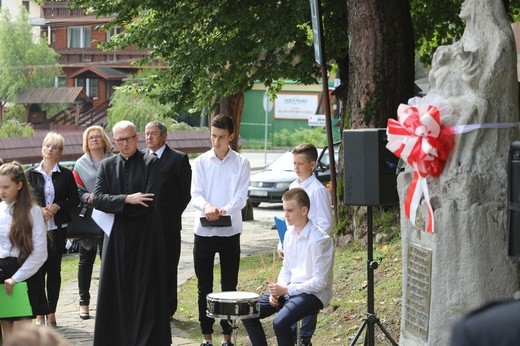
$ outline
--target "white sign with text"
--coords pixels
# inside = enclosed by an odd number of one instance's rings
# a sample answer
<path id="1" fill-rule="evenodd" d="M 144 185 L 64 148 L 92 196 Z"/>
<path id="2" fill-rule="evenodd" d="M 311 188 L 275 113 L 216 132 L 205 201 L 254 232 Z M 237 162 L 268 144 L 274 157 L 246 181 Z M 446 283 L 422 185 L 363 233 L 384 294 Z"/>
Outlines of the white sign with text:
<path id="1" fill-rule="evenodd" d="M 324 114 L 316 114 L 314 115 L 310 115 L 308 119 L 308 126 L 313 127 L 322 127 L 326 126 L 326 119 Z"/>
<path id="2" fill-rule="evenodd" d="M 318 95 L 306 94 L 278 94 L 275 100 L 275 108 L 274 117 L 278 119 L 308 119 L 310 115 L 315 115 L 318 108 Z"/>

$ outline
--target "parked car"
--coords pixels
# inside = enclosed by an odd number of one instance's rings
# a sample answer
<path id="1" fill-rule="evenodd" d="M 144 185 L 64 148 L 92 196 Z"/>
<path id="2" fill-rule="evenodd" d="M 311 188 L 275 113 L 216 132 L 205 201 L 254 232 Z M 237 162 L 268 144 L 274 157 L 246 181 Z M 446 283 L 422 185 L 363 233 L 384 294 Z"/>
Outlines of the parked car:
<path id="1" fill-rule="evenodd" d="M 278 157 L 263 170 L 252 174 L 250 180 L 248 191 L 248 196 L 253 206 L 256 207 L 261 203 L 281 203 L 282 195 L 288 190 L 291 183 L 297 179 L 296 173 L 294 172 L 292 151 L 289 150 Z M 318 160 L 314 172 L 317 178 L 325 185 L 330 182 L 330 160 L 328 152 L 328 147 L 318 148 Z M 334 143 L 335 153 L 335 162 L 337 162 L 339 151 L 339 147 L 340 141 Z"/>

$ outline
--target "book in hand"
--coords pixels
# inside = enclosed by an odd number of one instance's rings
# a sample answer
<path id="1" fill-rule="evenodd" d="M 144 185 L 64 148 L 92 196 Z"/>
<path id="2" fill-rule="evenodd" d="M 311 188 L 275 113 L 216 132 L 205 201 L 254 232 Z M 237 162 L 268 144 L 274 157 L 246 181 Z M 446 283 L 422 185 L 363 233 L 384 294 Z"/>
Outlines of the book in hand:
<path id="1" fill-rule="evenodd" d="M 225 216 L 220 216 L 218 220 L 212 221 L 207 220 L 206 217 L 200 217 L 200 221 L 202 226 L 205 227 L 227 227 L 232 226 L 231 219 L 232 218 L 228 215 L 223 215 Z"/>
<path id="2" fill-rule="evenodd" d="M 27 282 L 19 282 L 14 285 L 12 294 L 8 295 L 5 290 L 5 284 L 0 284 L 0 318 L 25 317 L 29 317 L 33 315 L 32 308 L 29 301 Z"/>

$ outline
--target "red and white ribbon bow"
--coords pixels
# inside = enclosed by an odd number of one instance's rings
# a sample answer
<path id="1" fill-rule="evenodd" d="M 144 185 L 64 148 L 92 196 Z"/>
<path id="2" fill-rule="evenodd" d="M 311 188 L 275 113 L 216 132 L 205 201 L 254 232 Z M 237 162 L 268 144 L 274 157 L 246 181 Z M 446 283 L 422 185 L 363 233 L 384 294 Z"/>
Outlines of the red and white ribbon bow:
<path id="1" fill-rule="evenodd" d="M 441 116 L 451 115 L 452 109 L 446 101 L 437 95 L 428 95 L 424 98 L 411 98 L 408 105 L 401 104 L 398 108 L 398 120 L 388 119 L 387 130 L 388 142 L 386 147 L 396 155 L 412 166 L 414 170 L 414 175 L 405 200 L 405 213 L 408 219 L 415 225 L 416 213 L 423 195 L 428 209 L 428 216 L 427 231 L 431 233 L 434 229 L 433 210 L 431 206 L 426 178 L 430 176 L 437 177 L 442 173 L 446 161 L 454 146 L 454 140 L 451 128 L 441 123 Z"/>

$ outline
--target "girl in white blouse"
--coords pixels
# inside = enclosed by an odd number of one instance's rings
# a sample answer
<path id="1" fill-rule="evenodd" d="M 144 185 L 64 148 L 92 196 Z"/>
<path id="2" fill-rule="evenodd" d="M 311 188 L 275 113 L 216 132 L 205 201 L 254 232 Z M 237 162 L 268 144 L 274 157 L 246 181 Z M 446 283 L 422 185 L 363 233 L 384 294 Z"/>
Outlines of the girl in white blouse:
<path id="1" fill-rule="evenodd" d="M 27 282 L 29 294 L 29 298 L 33 312 L 33 316 L 0 319 L 4 339 L 25 324 L 29 324 L 34 315 L 41 313 L 45 313 L 48 308 L 46 300 L 40 301 L 43 294 L 43 279 L 37 272 L 47 258 L 47 228 L 41 208 L 35 202 L 31 188 L 27 181 L 23 168 L 19 163 L 13 162 L 0 165 L 0 196 L 2 200 L 0 204 L 0 282 L 8 295 L 12 294 L 14 285 L 23 281 Z"/>

